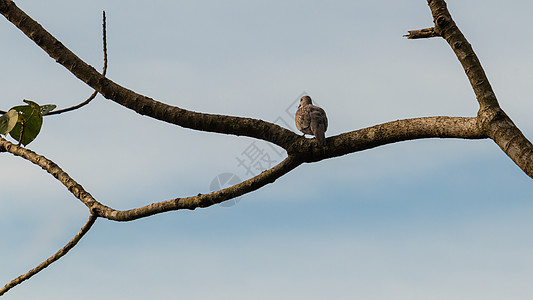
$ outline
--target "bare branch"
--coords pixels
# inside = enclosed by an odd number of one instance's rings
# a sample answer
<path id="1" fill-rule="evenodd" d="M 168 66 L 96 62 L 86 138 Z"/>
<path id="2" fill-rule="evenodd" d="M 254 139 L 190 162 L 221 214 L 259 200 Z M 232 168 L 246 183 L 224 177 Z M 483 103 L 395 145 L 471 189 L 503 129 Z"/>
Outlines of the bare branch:
<path id="1" fill-rule="evenodd" d="M 113 209 L 99 202 L 55 163 L 43 156 L 22 147 L 15 145 L 0 137 L 0 152 L 6 151 L 30 161 L 51 174 L 66 187 L 70 192 L 90 209 L 91 216 L 80 232 L 62 249 L 37 267 L 17 278 L 0 290 L 0 295 L 37 273 L 67 253 L 91 227 L 98 217 L 119 221 L 129 221 L 169 211 L 207 207 L 252 192 L 274 181 L 304 163 L 318 161 L 401 141 L 429 138 L 452 138 L 475 139 L 492 138 L 528 175 L 533 177 L 533 147 L 499 106 L 493 91 L 477 58 L 470 45 L 454 23 L 443 0 L 427 0 L 435 19 L 435 27 L 411 31 L 406 36 L 411 39 L 441 36 L 446 39 L 461 62 L 476 94 L 480 107 L 477 117 L 466 118 L 441 116 L 399 120 L 341 134 L 327 139 L 327 147 L 318 147 L 315 141 L 303 138 L 291 131 L 269 122 L 248 118 L 199 113 L 168 105 L 136 93 L 117 84 L 105 77 L 107 62 L 105 11 L 103 16 L 104 66 L 102 74 L 79 58 L 9 0 L 0 0 L 0 12 L 54 59 L 95 90 L 94 96 L 99 92 L 105 97 L 141 114 L 184 127 L 204 131 L 253 137 L 274 143 L 287 150 L 288 157 L 277 165 L 252 178 L 228 188 L 207 194 L 168 200 L 124 211 Z M 63 111 L 79 108 L 93 99 L 89 99 L 80 105 Z"/>
<path id="2" fill-rule="evenodd" d="M 494 92 L 480 62 L 470 44 L 454 22 L 444 0 L 428 0 L 428 4 L 431 10 L 434 19 L 435 31 L 443 37 L 448 43 L 456 55 L 462 65 L 474 91 L 480 106 L 478 113 L 479 121 L 482 128 L 490 138 L 494 140 L 499 147 L 529 176 L 533 179 L 533 145 L 523 134 L 507 115 L 500 107 Z"/>
<path id="3" fill-rule="evenodd" d="M 440 35 L 439 34 L 435 32 L 435 28 L 433 27 L 429 28 L 425 28 L 425 29 L 414 30 L 408 31 L 408 35 L 404 35 L 404 37 L 406 37 L 409 39 L 415 39 L 428 38 L 437 37 Z"/>
<path id="4" fill-rule="evenodd" d="M 46 116 L 55 115 L 75 110 L 80 108 L 88 104 L 98 95 L 98 94 L 97 90 L 90 95 L 88 99 L 87 99 L 81 103 L 74 106 L 63 109 L 53 111 L 47 114 L 46 115 Z M 107 44 L 106 23 L 106 19 L 105 10 L 103 13 L 103 49 L 104 59 L 102 75 L 105 76 L 107 71 L 108 62 L 107 49 Z M 0 114 L 5 114 L 6 112 L 7 111 L 0 110 Z"/>
<path id="5" fill-rule="evenodd" d="M 334 137 L 328 138 L 328 151 L 322 156 L 325 158 L 330 158 L 368 149 L 384 145 L 403 141 L 430 138 L 449 138 L 472 139 L 483 139 L 487 137 L 481 129 L 477 118 L 437 116 L 438 117 L 427 117 L 399 120 L 377 125 L 370 127 L 342 134 Z"/>
<path id="6" fill-rule="evenodd" d="M 393 121 L 345 133 L 335 136 L 327 138 L 327 146 L 322 149 L 313 147 L 315 141 L 304 139 L 297 142 L 288 150 L 289 155 L 293 155 L 306 162 L 313 162 L 344 155 L 402 141 L 430 138 L 450 138 L 473 139 L 483 139 L 487 137 L 481 129 L 477 118 L 437 116 L 438 117 L 426 117 Z"/>
<path id="7" fill-rule="evenodd" d="M 164 212 L 186 209 L 193 210 L 197 208 L 205 208 L 242 195 L 249 193 L 275 181 L 282 176 L 299 166 L 303 162 L 290 155 L 279 164 L 270 169 L 265 171 L 258 175 L 233 186 L 214 192 L 207 194 L 190 197 L 173 199 L 156 203 L 130 210 L 122 211 L 111 209 L 98 210 L 98 214 L 103 217 L 111 220 L 120 221 L 129 221 L 156 214 Z"/>
<path id="8" fill-rule="evenodd" d="M 97 218 L 96 214 L 91 213 L 88 220 L 74 237 L 71 241 L 70 241 L 60 250 L 45 261 L 40 264 L 26 273 L 16 278 L 4 286 L 0 291 L 0 296 L 1 296 L 14 287 L 18 285 L 44 269 L 53 263 L 58 260 L 70 251 L 81 239 L 91 228 Z"/>
<path id="9" fill-rule="evenodd" d="M 102 75 L 105 76 L 107 72 L 108 63 L 107 46 L 106 20 L 106 15 L 104 10 L 103 13 L 103 25 L 102 23 L 103 31 L 103 48 L 104 62 L 103 66 Z M 81 103 L 77 105 L 67 108 L 50 112 L 45 116 L 55 115 L 75 110 L 80 108 L 88 104 L 99 94 L 96 90 L 88 99 Z"/>
<path id="10" fill-rule="evenodd" d="M 343 155 L 401 141 L 428 138 L 450 138 L 481 139 L 486 138 L 477 123 L 477 118 L 443 117 L 427 117 L 394 121 L 328 138 L 326 149 L 323 151 L 313 146 L 317 143 L 311 139 L 302 139 L 289 149 L 289 157 L 271 169 L 255 177 L 233 186 L 213 193 L 191 197 L 174 199 L 152 204 L 134 209 L 123 211 L 108 209 L 98 212 L 100 216 L 117 221 L 128 221 L 163 212 L 185 209 L 195 209 L 199 207 L 207 207 L 242 195 L 258 189 L 267 184 L 272 183 L 277 179 L 297 167 L 303 162 L 312 162 Z"/>
<path id="11" fill-rule="evenodd" d="M 480 107 L 492 106 L 497 107 L 499 106 L 495 95 L 478 58 L 477 57 L 470 44 L 454 22 L 446 6 L 445 0 L 428 0 L 429 6 L 433 15 L 435 27 L 435 31 L 447 41 L 456 55 L 463 67 L 479 102 Z"/>
<path id="12" fill-rule="evenodd" d="M 121 211 L 113 209 L 102 204 L 92 197 L 87 191 L 56 164 L 47 158 L 32 151 L 14 144 L 0 137 L 0 151 L 4 150 L 29 161 L 39 166 L 56 178 L 59 181 L 77 198 L 83 203 L 94 213 L 98 216 L 118 221 L 128 221 L 155 214 L 172 210 L 189 209 L 194 209 L 200 207 L 207 207 L 242 195 L 256 190 L 267 184 L 272 183 L 277 179 L 295 168 L 303 162 L 293 157 L 289 157 L 277 165 L 248 180 L 228 188 L 219 191 L 204 195 L 199 195 L 192 197 L 174 199 L 151 204 L 147 206 L 127 211 Z"/>
<path id="13" fill-rule="evenodd" d="M 102 23 L 103 31 L 103 45 L 104 63 L 102 73 L 103 76 L 105 76 L 107 72 L 108 61 L 107 50 L 107 43 L 106 22 L 106 18 L 105 11 L 103 11 L 103 25 Z M 88 99 L 81 103 L 77 105 L 67 108 L 55 111 L 53 111 L 47 114 L 47 116 L 51 115 L 55 115 L 75 110 L 80 108 L 88 104 L 97 96 L 98 92 L 96 90 Z"/>
<path id="14" fill-rule="evenodd" d="M 105 97 L 139 113 L 159 120 L 196 130 L 251 137 L 271 142 L 286 149 L 300 136 L 295 133 L 272 123 L 255 119 L 194 112 L 160 102 L 125 88 L 119 85 L 102 75 L 93 67 L 84 62 L 48 32 L 44 28 L 16 6 L 12 1 L 0 0 L 0 12 L 40 47 L 59 63 L 69 70 L 75 76 L 97 91 Z"/>
<path id="15" fill-rule="evenodd" d="M 91 194 L 85 191 L 84 188 L 73 179 L 56 164 L 42 155 L 39 155 L 30 150 L 12 143 L 0 136 L 0 149 L 1 149 L 23 158 L 41 167 L 41 168 L 49 173 L 64 185 L 70 192 L 90 209 L 92 210 L 95 206 L 103 206 L 99 202 L 94 199 Z"/>
<path id="16" fill-rule="evenodd" d="M 428 117 L 394 121 L 342 134 L 327 139 L 327 146 L 323 148 L 316 147 L 316 141 L 301 137 L 289 150 L 289 156 L 279 164 L 250 179 L 225 189 L 207 194 L 183 198 L 176 198 L 125 211 L 116 210 L 102 204 L 92 197 L 88 192 L 57 165 L 45 157 L 25 148 L 15 145 L 0 137 L 0 149 L 4 149 L 13 154 L 24 158 L 38 165 L 59 180 L 76 197 L 99 216 L 112 220 L 121 221 L 128 221 L 164 212 L 186 209 L 190 210 L 207 207 L 254 191 L 278 179 L 304 162 L 314 162 L 401 141 L 428 138 L 453 138 L 476 139 L 486 138 L 477 122 L 477 118 L 445 117 Z"/>

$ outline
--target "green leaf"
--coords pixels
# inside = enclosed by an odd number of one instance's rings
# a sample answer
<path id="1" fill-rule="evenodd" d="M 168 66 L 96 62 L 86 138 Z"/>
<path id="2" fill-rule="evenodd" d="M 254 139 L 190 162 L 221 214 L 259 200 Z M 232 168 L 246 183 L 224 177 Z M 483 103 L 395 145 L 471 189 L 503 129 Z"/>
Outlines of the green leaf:
<path id="1" fill-rule="evenodd" d="M 43 119 L 41 113 L 41 107 L 37 104 L 31 101 L 25 100 L 23 101 L 29 104 L 29 105 L 16 106 L 11 109 L 18 112 L 18 120 L 16 124 L 9 134 L 17 141 L 24 145 L 27 145 L 34 140 L 39 133 L 42 126 Z"/>
<path id="2" fill-rule="evenodd" d="M 18 120 L 18 112 L 15 110 L 11 109 L 6 113 L 4 115 L 0 116 L 0 134 L 5 135 L 6 135 L 13 129 L 16 124 Z"/>
<path id="3" fill-rule="evenodd" d="M 9 133 L 15 140 L 24 145 L 27 145 L 35 139 L 39 133 L 42 126 L 43 116 L 49 113 L 56 108 L 56 105 L 48 104 L 42 106 L 30 100 L 26 99 L 22 101 L 28 104 L 13 107 L 10 111 L 12 119 L 16 115 L 16 120 L 6 119 L 10 116 L 0 116 L 0 135 L 4 132 Z M 7 123 L 7 125 L 3 125 L 3 123 Z"/>
<path id="4" fill-rule="evenodd" d="M 26 103 L 30 106 L 36 109 L 40 110 L 40 108 L 39 104 L 36 103 L 30 100 L 25 99 L 22 101 Z"/>

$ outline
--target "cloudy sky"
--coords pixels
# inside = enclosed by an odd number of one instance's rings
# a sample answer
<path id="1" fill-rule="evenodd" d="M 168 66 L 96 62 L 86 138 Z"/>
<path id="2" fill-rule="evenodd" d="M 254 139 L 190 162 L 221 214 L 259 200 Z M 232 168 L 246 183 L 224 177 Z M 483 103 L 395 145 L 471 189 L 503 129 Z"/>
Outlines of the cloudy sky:
<path id="1" fill-rule="evenodd" d="M 531 219 L 533 186 L 530 179 L 490 140 L 474 141 L 432 139 L 399 143 L 300 167 L 267 187 L 220 207 L 167 213 L 128 223 L 117 223 L 101 219 L 69 255 L 8 293 L 5 299 L 172 299 L 527 299 L 533 292 L 533 228 Z M 17 4 L 89 64 L 101 69 L 101 11 L 106 10 L 108 18 L 109 78 L 129 88 L 163 102 L 196 111 L 260 118 L 291 128 L 296 99 L 306 92 L 328 112 L 329 136 L 397 119 L 434 115 L 475 116 L 478 104 L 459 63 L 446 43 L 440 39 L 410 41 L 402 37 L 408 30 L 431 27 L 433 21 L 425 0 L 346 1 L 219 1 L 17 0 Z M 198 194 L 260 172 L 257 168 L 281 161 L 280 149 L 253 139 L 192 131 L 143 117 L 99 96 L 87 108 L 46 119 L 41 133 L 29 148 L 55 161 L 101 202 L 116 209 L 128 209 L 172 198 Z M 0 280 L 2 285 L 30 269 L 63 246 L 87 220 L 87 209 L 53 178 L 34 165 L 8 154 L 1 154 L 0 215 Z M 530 28 L 531 1 L 451 0 L 447 2 L 452 15 L 477 52 L 503 108 L 528 137 L 533 138 L 533 105 L 530 98 L 533 40 L 524 28 Z M 21 104 L 23 99 L 65 107 L 81 102 L 93 92 L 43 52 L 3 17 L 0 26 L 2 66 L 0 73 L 2 110 Z M 259 160 L 248 159 L 252 149 L 262 154 Z"/>

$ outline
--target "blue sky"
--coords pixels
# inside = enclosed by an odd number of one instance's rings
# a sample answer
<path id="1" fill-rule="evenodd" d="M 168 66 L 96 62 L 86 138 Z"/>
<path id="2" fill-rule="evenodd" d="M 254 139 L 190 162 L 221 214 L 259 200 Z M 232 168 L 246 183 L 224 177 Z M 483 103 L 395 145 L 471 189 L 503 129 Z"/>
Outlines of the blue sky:
<path id="1" fill-rule="evenodd" d="M 76 248 L 58 262 L 8 293 L 5 299 L 144 299 L 148 298 L 219 299 L 525 299 L 532 293 L 533 265 L 531 181 L 491 140 L 473 141 L 431 139 L 399 143 L 299 167 L 271 185 L 240 198 L 233 206 L 173 212 L 123 224 L 100 219 Z M 305 91 L 329 113 L 329 136 L 397 119 L 433 115 L 474 116 L 478 107 L 463 70 L 447 44 L 441 39 L 410 41 L 401 37 L 409 30 L 432 26 L 432 19 L 426 1 L 260 1 L 100 1 L 20 1 L 15 2 L 88 63 L 101 68 L 101 10 L 108 14 L 109 79 L 163 102 L 197 111 L 245 116 L 292 124 L 293 102 Z M 123 210 L 167 199 L 209 192 L 210 183 L 220 174 L 229 173 L 243 179 L 248 175 L 238 161 L 252 145 L 272 161 L 280 161 L 276 148 L 252 139 L 191 131 L 137 115 L 100 96 L 82 110 L 46 119 L 41 134 L 29 147 L 55 161 L 102 203 Z M 85 222 L 88 210 L 42 169 L 5 153 L 0 159 L 3 169 L 0 208 L 0 281 L 5 283 L 30 269 L 63 246 Z M 519 28 L 528 28 L 532 4 L 521 1 L 449 1 L 448 8 L 477 53 L 502 106 L 527 137 L 533 137 L 532 104 L 528 98 L 533 66 L 531 38 Z M 0 25 L 2 65 L 2 110 L 21 104 L 22 98 L 65 107 L 82 101 L 92 92 L 5 20 Z"/>

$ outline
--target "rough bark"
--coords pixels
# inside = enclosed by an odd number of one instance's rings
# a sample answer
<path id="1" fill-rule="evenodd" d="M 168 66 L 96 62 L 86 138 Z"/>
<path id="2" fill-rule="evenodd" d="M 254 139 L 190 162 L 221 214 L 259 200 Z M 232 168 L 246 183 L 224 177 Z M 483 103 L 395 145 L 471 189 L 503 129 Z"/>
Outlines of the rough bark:
<path id="1" fill-rule="evenodd" d="M 477 115 L 482 128 L 486 135 L 493 140 L 529 177 L 533 178 L 533 146 L 508 116 L 500 107 L 495 94 L 480 62 L 472 47 L 453 20 L 447 8 L 446 2 L 442 0 L 428 0 L 428 4 L 431 10 L 433 16 L 435 27 L 435 32 L 446 40 L 456 55 L 462 66 L 474 91 L 480 107 Z"/>

